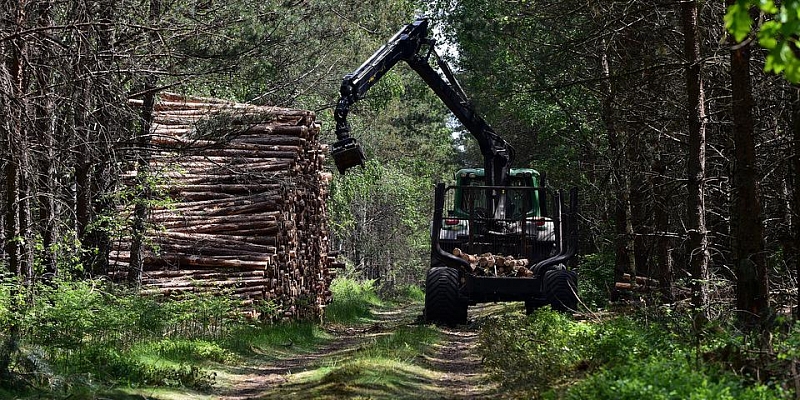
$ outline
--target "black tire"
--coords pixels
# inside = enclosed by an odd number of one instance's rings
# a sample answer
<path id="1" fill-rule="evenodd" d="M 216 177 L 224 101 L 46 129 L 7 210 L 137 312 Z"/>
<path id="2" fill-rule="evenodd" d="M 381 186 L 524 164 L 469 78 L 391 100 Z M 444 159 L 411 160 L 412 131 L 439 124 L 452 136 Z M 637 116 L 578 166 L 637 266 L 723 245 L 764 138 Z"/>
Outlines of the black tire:
<path id="1" fill-rule="evenodd" d="M 460 300 L 458 291 L 459 285 L 459 275 L 457 270 L 446 267 L 432 267 L 428 272 L 426 280 L 425 299 L 425 306 L 424 315 L 427 322 L 452 326 L 459 324 L 465 324 L 467 321 L 467 311 L 468 305 Z"/>
<path id="2" fill-rule="evenodd" d="M 561 312 L 569 313 L 577 311 L 578 302 L 577 285 L 577 274 L 573 271 L 569 271 L 561 269 L 554 269 L 545 273 L 543 284 L 546 298 L 552 309 Z"/>
<path id="3" fill-rule="evenodd" d="M 525 311 L 526 315 L 529 315 L 533 313 L 533 312 L 547 304 L 548 303 L 545 303 L 540 300 L 526 300 L 525 303 Z"/>

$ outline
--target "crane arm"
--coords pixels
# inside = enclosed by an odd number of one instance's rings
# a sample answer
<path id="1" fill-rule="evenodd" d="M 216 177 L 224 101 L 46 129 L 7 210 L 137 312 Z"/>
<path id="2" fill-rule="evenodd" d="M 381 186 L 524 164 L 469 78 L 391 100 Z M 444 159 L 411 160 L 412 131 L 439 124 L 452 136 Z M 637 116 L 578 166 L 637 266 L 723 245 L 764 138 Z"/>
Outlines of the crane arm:
<path id="1" fill-rule="evenodd" d="M 484 169 L 487 186 L 501 185 L 505 184 L 513 157 L 513 148 L 495 132 L 487 122 L 475 111 L 449 67 L 436 53 L 434 49 L 435 40 L 427 37 L 428 19 L 419 18 L 399 31 L 383 46 L 356 70 L 344 77 L 340 90 L 340 97 L 335 112 L 337 142 L 333 144 L 332 155 L 339 171 L 343 174 L 350 167 L 363 164 L 365 158 L 359 145 L 350 135 L 350 127 L 347 121 L 347 116 L 351 105 L 363 98 L 367 91 L 401 60 L 406 62 L 436 94 L 468 131 L 477 141 L 484 159 Z M 437 63 L 444 74 L 444 78 L 431 66 L 429 60 L 431 55 L 435 55 Z M 427 46 L 427 53 L 423 55 L 423 46 Z"/>

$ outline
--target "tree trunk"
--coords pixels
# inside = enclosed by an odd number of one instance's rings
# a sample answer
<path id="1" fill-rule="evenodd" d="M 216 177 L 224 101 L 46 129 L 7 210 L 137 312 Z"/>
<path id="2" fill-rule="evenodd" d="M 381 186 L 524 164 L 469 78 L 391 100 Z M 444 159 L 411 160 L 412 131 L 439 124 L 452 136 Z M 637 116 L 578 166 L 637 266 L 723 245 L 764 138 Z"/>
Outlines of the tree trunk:
<path id="1" fill-rule="evenodd" d="M 8 82 L 8 87 L 1 88 L 17 101 L 4 104 L 4 118 L 9 119 L 5 124 L 5 140 L 8 145 L 6 167 L 4 172 L 6 196 L 6 251 L 8 255 L 8 268 L 17 278 L 33 266 L 26 264 L 29 252 L 25 250 L 31 246 L 29 238 L 24 236 L 29 228 L 21 225 L 24 217 L 25 207 L 21 207 L 22 195 L 20 188 L 20 179 L 26 157 L 22 156 L 29 150 L 24 146 L 25 136 L 24 121 L 25 123 L 27 79 L 25 59 L 26 59 L 27 42 L 18 37 L 6 43 L 0 43 L 7 56 L 4 67 L 0 72 L 8 71 L 8 75 L 0 78 L 0 84 Z M 18 294 L 19 287 L 11 287 L 9 310 L 11 317 L 8 326 L 4 329 L 0 351 L 0 385 L 8 386 L 13 382 L 10 368 L 13 355 L 17 352 L 19 342 L 19 321 L 16 317 L 20 307 L 20 300 Z M 8 29 L 14 31 L 22 30 L 26 23 L 25 0 L 20 0 L 12 3 L 12 10 L 6 15 L 14 17 Z"/>
<path id="2" fill-rule="evenodd" d="M 602 117 L 607 133 L 612 162 L 610 174 L 614 179 L 617 190 L 623 190 L 614 197 L 613 208 L 615 256 L 615 263 L 614 276 L 615 282 L 622 280 L 622 276 L 631 269 L 631 258 L 629 254 L 627 235 L 628 220 L 626 218 L 628 214 L 627 187 L 624 183 L 621 160 L 623 152 L 620 142 L 619 134 L 614 107 L 614 91 L 605 41 L 601 42 L 601 69 L 604 80 L 603 84 L 602 105 Z M 618 294 L 615 289 L 612 293 L 612 300 L 617 299 Z"/>
<path id="3" fill-rule="evenodd" d="M 144 103 L 142 108 L 139 133 L 137 140 L 138 149 L 137 160 L 137 187 L 139 191 L 134 208 L 130 262 L 127 280 L 130 284 L 140 285 L 144 263 L 144 242 L 146 230 L 145 224 L 148 217 L 148 208 L 146 201 L 150 196 L 150 190 L 148 182 L 149 168 L 146 151 L 153 118 L 153 112 L 155 97 L 154 84 L 148 82 L 145 87 Z"/>
<path id="4" fill-rule="evenodd" d="M 792 212 L 791 235 L 791 253 L 787 257 L 795 261 L 796 277 L 800 277 L 800 86 L 793 86 L 792 89 L 792 147 L 791 166 L 793 174 L 793 183 L 791 208 Z M 797 304 L 795 308 L 795 318 L 800 320 L 800 279 L 797 279 L 798 285 L 798 293 Z"/>
<path id="5" fill-rule="evenodd" d="M 5 243 L 5 251 L 8 262 L 7 266 L 10 273 L 19 276 L 20 272 L 21 247 L 18 239 L 20 234 L 19 225 L 18 201 L 19 193 L 17 185 L 18 181 L 18 166 L 13 158 L 7 162 L 4 170 L 6 210 L 5 221 L 5 235 L 7 239 Z"/>
<path id="6" fill-rule="evenodd" d="M 23 148 L 19 160 L 18 184 L 19 196 L 18 200 L 19 228 L 21 244 L 20 264 L 19 269 L 26 285 L 31 284 L 34 277 L 34 254 L 33 245 L 31 200 L 32 194 L 31 186 L 30 159 L 28 142 L 27 138 L 22 142 Z"/>
<path id="7" fill-rule="evenodd" d="M 697 2 L 693 0 L 681 3 L 682 30 L 684 35 L 684 53 L 686 64 L 686 81 L 689 129 L 689 144 L 687 166 L 687 185 L 688 193 L 687 204 L 688 244 L 687 253 L 689 264 L 689 271 L 692 277 L 692 305 L 698 311 L 703 309 L 707 303 L 707 292 L 708 266 L 710 258 L 708 237 L 706 228 L 705 179 L 706 115 L 700 53 L 700 46 L 697 21 L 698 15 Z"/>
<path id="8" fill-rule="evenodd" d="M 757 164 L 754 137 L 753 105 L 750 72 L 750 43 L 735 43 L 731 37 L 731 101 L 733 124 L 734 155 L 732 177 L 733 186 L 731 216 L 731 231 L 734 268 L 737 279 L 737 308 L 740 313 L 739 318 L 745 327 L 754 327 L 768 311 L 769 303 L 768 280 L 764 250 L 764 241 L 761 204 L 758 188 Z M 734 0 L 728 0 L 729 5 Z"/>
<path id="9" fill-rule="evenodd" d="M 74 169 L 75 189 L 75 224 L 77 237 L 80 241 L 82 263 L 86 269 L 90 268 L 93 261 L 93 251 L 88 239 L 88 231 L 91 221 L 91 170 L 93 149 L 90 145 L 94 142 L 90 134 L 90 123 L 87 110 L 91 105 L 88 83 L 83 80 L 76 78 L 72 99 L 75 109 L 73 118 L 74 130 L 77 141 L 76 146 L 76 157 Z M 80 76 L 80 65 L 73 66 L 75 77 Z"/>
<path id="10" fill-rule="evenodd" d="M 97 61 L 100 72 L 93 82 L 91 96 L 96 105 L 93 114 L 94 135 L 98 138 L 97 143 L 98 148 L 90 170 L 91 176 L 90 218 L 92 226 L 86 237 L 88 243 L 95 251 L 89 267 L 93 275 L 105 275 L 108 271 L 108 258 L 111 246 L 109 221 L 114 210 L 108 195 L 113 188 L 114 177 L 110 167 L 115 163 L 112 157 L 114 151 L 111 138 L 117 137 L 115 130 L 124 124 L 123 120 L 115 120 L 114 110 L 122 106 L 114 95 L 115 83 L 110 73 L 114 68 L 112 58 L 102 57 Z M 114 54 L 113 44 L 116 40 L 113 34 L 114 29 L 111 25 L 97 29 L 99 54 Z M 115 3 L 108 0 L 97 1 L 95 14 L 99 16 L 113 15 Z"/>
<path id="11" fill-rule="evenodd" d="M 653 176 L 651 181 L 654 200 L 654 208 L 653 212 L 654 224 L 654 228 L 657 236 L 655 248 L 655 259 L 656 263 L 653 277 L 659 281 L 662 301 L 666 303 L 671 303 L 674 299 L 672 286 L 673 276 L 673 270 L 672 261 L 670 255 L 670 240 L 666 233 L 669 231 L 669 216 L 667 195 L 665 185 L 666 166 L 661 157 L 661 149 L 657 146 L 656 155 L 651 169 Z"/>
<path id="12" fill-rule="evenodd" d="M 44 275 L 46 279 L 52 278 L 57 272 L 58 259 L 55 247 L 58 236 L 58 226 L 59 204 L 56 197 L 59 192 L 55 163 L 56 152 L 55 127 L 56 110 L 54 97 L 51 92 L 52 72 L 48 63 L 52 62 L 55 56 L 47 42 L 38 44 L 36 57 L 40 59 L 39 66 L 35 71 L 36 85 L 36 93 L 33 98 L 39 98 L 34 107 L 35 129 L 37 133 L 32 139 L 38 146 L 38 169 L 37 186 L 38 230 L 42 240 L 42 258 L 41 263 L 44 269 Z M 38 26 L 52 26 L 52 1 L 43 1 L 39 3 L 37 21 Z"/>

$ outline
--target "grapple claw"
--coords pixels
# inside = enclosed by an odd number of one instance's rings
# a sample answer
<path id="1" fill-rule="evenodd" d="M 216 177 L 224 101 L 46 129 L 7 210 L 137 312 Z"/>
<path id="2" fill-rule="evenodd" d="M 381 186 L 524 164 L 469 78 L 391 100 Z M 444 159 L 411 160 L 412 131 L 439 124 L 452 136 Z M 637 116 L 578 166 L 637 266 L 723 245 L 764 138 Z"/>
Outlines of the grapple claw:
<path id="1" fill-rule="evenodd" d="M 347 169 L 359 165 L 364 166 L 365 157 L 361 148 L 355 139 L 351 137 L 347 137 L 334 143 L 331 152 L 333 158 L 337 168 L 341 174 L 344 174 Z"/>

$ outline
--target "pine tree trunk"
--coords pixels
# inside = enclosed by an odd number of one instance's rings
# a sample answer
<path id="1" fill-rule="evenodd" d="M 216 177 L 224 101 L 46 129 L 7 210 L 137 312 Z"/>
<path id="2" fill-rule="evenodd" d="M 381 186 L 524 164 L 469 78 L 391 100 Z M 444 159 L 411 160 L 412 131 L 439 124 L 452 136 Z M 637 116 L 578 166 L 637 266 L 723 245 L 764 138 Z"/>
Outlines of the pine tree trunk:
<path id="1" fill-rule="evenodd" d="M 666 166 L 662 159 L 660 149 L 656 149 L 656 156 L 651 169 L 653 176 L 651 181 L 654 200 L 654 208 L 653 212 L 654 224 L 654 228 L 657 236 L 655 250 L 655 259 L 656 263 L 653 277 L 659 281 L 662 301 L 666 303 L 671 303 L 674 297 L 672 284 L 673 278 L 673 270 L 672 261 L 670 255 L 670 240 L 667 234 L 670 228 L 667 196 L 665 188 L 665 184 Z"/>
<path id="2" fill-rule="evenodd" d="M 740 321 L 747 327 L 755 327 L 759 320 L 768 310 L 769 305 L 768 280 L 764 250 L 764 242 L 761 203 L 757 185 L 758 175 L 754 136 L 753 104 L 750 73 L 750 43 L 735 43 L 731 38 L 731 103 L 733 120 L 734 164 L 732 174 L 733 185 L 732 189 L 731 226 L 732 248 L 734 267 L 737 279 L 737 307 Z"/>
<path id="3" fill-rule="evenodd" d="M 93 141 L 89 133 L 91 129 L 87 110 L 91 105 L 88 83 L 83 80 L 77 80 L 72 91 L 72 101 L 75 109 L 73 122 L 77 140 L 76 147 L 76 158 L 74 167 L 75 199 L 75 225 L 77 237 L 80 241 L 82 263 L 85 268 L 91 268 L 93 258 L 88 236 L 88 231 L 91 221 L 91 171 L 93 150 L 91 146 Z M 75 76 L 79 76 L 81 65 L 73 65 Z"/>
<path id="4" fill-rule="evenodd" d="M 137 286 L 141 284 L 142 273 L 144 264 L 144 242 L 146 230 L 145 225 L 148 215 L 146 200 L 150 198 L 150 191 L 147 183 L 149 172 L 146 149 L 153 119 L 153 111 L 155 96 L 154 85 L 148 81 L 145 87 L 144 104 L 142 108 L 139 132 L 137 142 L 139 149 L 137 156 L 137 188 L 142 191 L 137 194 L 138 200 L 134 207 L 130 261 L 128 276 L 128 282 Z"/>
<path id="5" fill-rule="evenodd" d="M 793 96 L 792 101 L 793 105 L 792 110 L 792 152 L 791 165 L 793 176 L 792 203 L 791 204 L 792 213 L 791 228 L 791 252 L 787 258 L 794 260 L 796 272 L 796 276 L 800 277 L 800 86 L 794 86 L 792 89 Z M 800 320 L 800 278 L 798 281 L 798 292 L 797 305 L 795 308 L 795 318 Z"/>
<path id="6" fill-rule="evenodd" d="M 602 100 L 602 117 L 608 137 L 608 142 L 612 160 L 610 175 L 614 178 L 616 188 L 619 192 L 614 197 L 613 208 L 615 256 L 615 265 L 614 274 L 615 282 L 621 281 L 623 275 L 631 270 L 631 265 L 627 237 L 627 189 L 624 184 L 621 159 L 623 151 L 620 142 L 614 107 L 614 91 L 605 41 L 601 41 L 601 69 L 604 78 Z M 615 290 L 612 294 L 612 300 L 616 299 L 618 294 Z"/>
<path id="7" fill-rule="evenodd" d="M 689 271 L 693 279 L 692 290 L 692 305 L 697 310 L 702 310 L 707 303 L 707 290 L 708 266 L 710 258 L 706 223 L 705 180 L 706 115 L 700 53 L 700 40 L 697 23 L 698 15 L 697 2 L 693 0 L 681 3 L 682 30 L 684 35 L 684 55 L 686 59 L 686 81 L 689 128 L 689 144 L 687 166 L 687 185 L 688 193 L 687 204 L 688 244 L 687 253 L 689 264 Z"/>
<path id="8" fill-rule="evenodd" d="M 11 43 L 0 43 L 7 55 L 5 68 L 0 68 L 0 72 L 8 71 L 8 75 L 0 78 L 0 83 L 9 83 L 10 86 L 1 88 L 18 100 L 16 102 L 3 104 L 5 123 L 5 141 L 8 145 L 6 166 L 4 171 L 6 198 L 6 251 L 8 255 L 8 270 L 19 277 L 33 265 L 26 265 L 28 251 L 24 250 L 30 247 L 30 243 L 24 235 L 28 228 L 23 226 L 20 217 L 24 215 L 25 207 L 21 207 L 22 195 L 20 188 L 20 178 L 25 159 L 24 154 L 28 149 L 24 146 L 25 136 L 24 122 L 25 122 L 27 78 L 24 61 L 27 55 L 27 43 L 20 38 L 8 41 Z M 19 344 L 19 322 L 17 318 L 12 317 L 3 332 L 0 347 L 0 386 L 8 386 L 12 383 L 11 362 Z M 8 16 L 14 16 L 9 30 L 20 31 L 25 25 L 25 1 L 12 2 Z M 17 287 L 11 287 L 9 310 L 11 316 L 17 315 L 20 305 Z M 7 23 L 7 19 L 0 23 Z"/>
<path id="9" fill-rule="evenodd" d="M 18 181 L 18 169 L 14 159 L 12 157 L 6 164 L 4 172 L 5 190 L 5 237 L 7 238 L 5 244 L 5 251 L 8 263 L 7 264 L 9 272 L 17 276 L 22 272 L 20 268 L 21 250 L 20 242 L 18 239 L 20 234 L 19 225 L 18 200 L 19 194 L 17 185 Z"/>
<path id="10" fill-rule="evenodd" d="M 47 280 L 57 274 L 58 261 L 55 246 L 58 239 L 59 202 L 55 200 L 59 191 L 55 163 L 56 152 L 55 127 L 56 110 L 54 98 L 51 94 L 52 72 L 48 65 L 55 56 L 47 43 L 39 43 L 36 56 L 40 59 L 39 66 L 35 71 L 37 93 L 34 97 L 39 99 L 34 106 L 35 129 L 38 134 L 32 138 L 39 148 L 37 165 L 38 169 L 37 186 L 38 230 L 42 240 L 42 258 L 41 263 L 44 269 L 44 276 Z M 39 3 L 37 21 L 38 26 L 52 26 L 52 1 L 43 1 Z"/>

